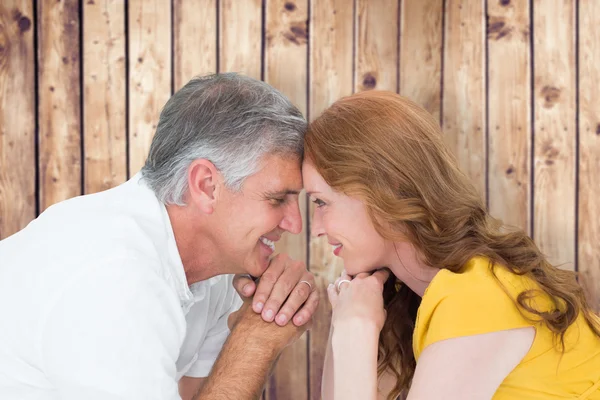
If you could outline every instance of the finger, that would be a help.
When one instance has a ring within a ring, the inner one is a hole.
[[[364,273],[360,273],[355,276],[355,279],[363,279],[368,277],[372,275],[372,273],[368,272],[362,272]]]
[[[251,276],[247,274],[239,274],[234,276],[233,281],[233,286],[240,296],[245,297],[249,297],[253,295],[256,288],[256,284]]]
[[[281,254],[274,257],[265,271],[260,278],[258,282],[253,300],[253,304],[252,307],[255,312],[260,313],[264,310],[264,305],[269,297],[276,282],[277,282],[284,270],[287,256]]]
[[[272,322],[284,303],[301,279],[300,279],[306,271],[306,269],[302,263],[288,260],[287,266],[275,284],[265,304],[262,314],[264,320],[268,322]]]
[[[293,320],[294,325],[298,326],[302,326],[312,319],[317,309],[320,299],[320,295],[318,290],[314,290],[310,295],[307,300],[299,311],[294,315]]]
[[[335,307],[337,303],[338,293],[335,284],[330,284],[327,289],[328,298],[332,308],[336,308]]]
[[[281,326],[285,326],[287,323],[297,312],[307,300],[315,288],[315,283],[313,275],[307,272],[305,272],[285,302],[278,313],[275,319],[276,323]]]
[[[371,276],[376,279],[381,286],[382,287],[387,280],[390,275],[390,271],[387,269],[380,269],[372,274]]]
[[[350,280],[348,276],[342,276],[336,280],[334,284],[335,285],[335,289],[339,292],[341,292],[345,287],[349,286]]]

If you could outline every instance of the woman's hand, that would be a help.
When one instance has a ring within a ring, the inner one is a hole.
[[[328,297],[333,309],[332,323],[333,327],[355,323],[362,324],[370,324],[380,332],[385,321],[386,313],[383,303],[383,286],[389,276],[390,272],[386,269],[382,269],[372,273],[363,273],[359,274],[353,279],[344,272],[336,281],[334,284],[330,284],[328,288]]]

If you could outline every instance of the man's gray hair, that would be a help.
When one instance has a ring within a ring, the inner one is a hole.
[[[188,188],[187,179],[188,168],[193,161],[200,158],[210,160],[223,175],[228,189],[239,191],[245,179],[258,171],[260,161],[264,155],[270,154],[303,156],[303,141],[307,123],[299,110],[280,92],[264,82],[233,73],[226,73],[194,78],[170,98],[162,110],[156,132],[151,145],[148,157],[142,171],[143,178],[163,203],[184,205],[184,196]]]

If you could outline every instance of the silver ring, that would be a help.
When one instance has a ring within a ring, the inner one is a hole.
[[[313,288],[310,282],[306,281],[307,280],[303,280],[298,283],[304,283],[308,285],[310,289],[311,293],[313,289]]]
[[[338,293],[340,290],[341,284],[344,283],[351,283],[351,281],[346,279],[345,279],[338,281],[337,287]]]

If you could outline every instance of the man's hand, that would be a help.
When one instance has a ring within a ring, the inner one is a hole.
[[[233,327],[231,332],[241,332],[247,340],[247,344],[255,343],[266,351],[270,351],[278,355],[283,349],[296,341],[312,324],[312,319],[306,323],[299,327],[292,324],[288,324],[281,326],[268,322],[264,321],[262,317],[251,308],[251,303],[248,299],[236,314]]]
[[[292,324],[281,326],[263,320],[251,307],[251,301],[248,299],[239,311],[232,314],[229,320],[231,332],[206,382],[200,391],[193,399],[198,400],[236,399],[245,400],[252,400],[260,398],[262,392],[268,376],[281,352],[300,337],[309,327],[311,323],[306,323],[299,327]]]
[[[279,254],[272,259],[268,268],[258,280],[258,286],[248,275],[237,275],[233,282],[235,288],[243,298],[250,298],[253,294],[252,309],[257,313],[261,313],[263,319],[267,322],[275,321],[279,326],[284,326],[292,319],[295,326],[302,326],[309,321],[316,310],[319,302],[319,294],[317,290],[314,277],[302,262],[295,261],[285,254]]]

